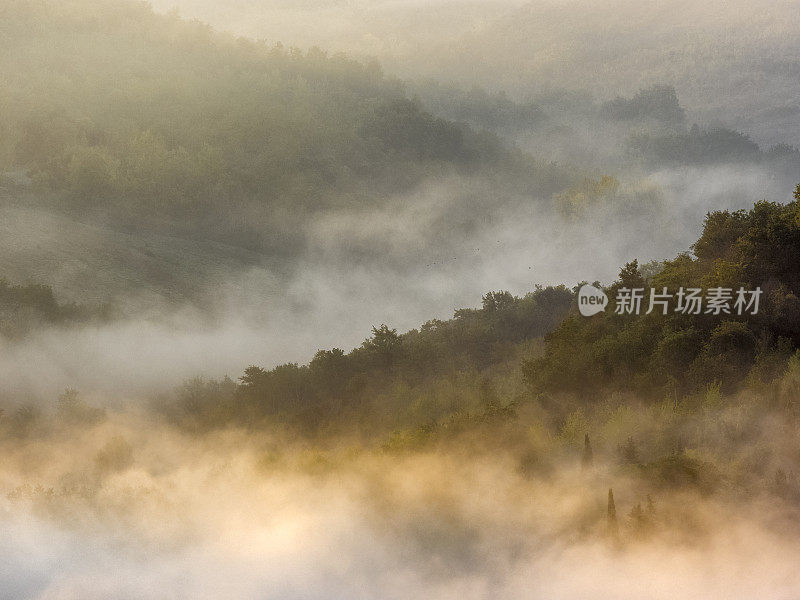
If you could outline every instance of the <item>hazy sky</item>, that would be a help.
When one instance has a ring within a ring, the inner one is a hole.
[[[476,84],[521,96],[556,88],[585,89],[604,99],[660,83],[674,85],[695,119],[723,121],[749,133],[760,142],[800,144],[798,69],[800,2],[796,0],[756,3],[745,0],[662,0],[646,3],[629,0],[562,0],[525,2],[516,0],[387,2],[359,0],[335,2],[252,0],[219,3],[206,0],[153,0],[152,5],[162,12],[176,7],[183,16],[198,18],[235,33],[305,47],[316,45],[328,50],[377,57],[390,73],[406,78],[426,77],[455,82],[466,87]]]

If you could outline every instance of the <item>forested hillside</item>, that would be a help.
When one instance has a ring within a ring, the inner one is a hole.
[[[511,380],[501,383],[512,395],[515,376],[507,367],[538,345],[538,340],[563,319],[572,303],[572,293],[563,286],[538,289],[519,299],[504,291],[485,294],[481,309],[459,309],[449,321],[431,320],[419,328],[401,334],[386,325],[373,327],[372,334],[362,345],[347,353],[338,348],[318,351],[309,365],[285,364],[270,370],[251,365],[245,372],[238,386],[230,380],[219,382],[196,379],[178,390],[176,397],[158,404],[178,423],[200,431],[233,425],[284,423],[307,433],[318,433],[322,431],[380,430],[399,425],[416,425],[449,418],[452,414],[483,410],[488,401],[494,409],[501,409],[492,389],[491,374],[496,371]],[[507,403],[515,401],[513,397],[502,400]]]
[[[567,390],[589,398],[604,389],[628,391],[651,397],[678,396],[697,391],[710,384],[718,384],[727,394],[737,391],[744,382],[755,387],[766,385],[782,373],[787,361],[800,345],[800,185],[793,203],[783,205],[759,201],[750,211],[716,211],[706,216],[703,233],[688,252],[656,266],[646,277],[635,261],[624,267],[618,280],[606,290],[612,299],[621,288],[651,288],[674,295],[681,289],[745,290],[761,290],[757,314],[749,315],[729,308],[716,314],[665,313],[660,309],[634,317],[609,310],[590,319],[572,315],[547,337],[545,357],[525,363],[526,377],[539,389],[550,392]]]
[[[458,310],[451,321],[430,321],[419,329],[400,334],[385,325],[373,328],[371,337],[353,351],[320,350],[308,365],[285,364],[271,370],[250,366],[237,383],[196,380],[159,402],[160,410],[193,431],[237,425],[280,423],[307,433],[362,431],[370,437],[395,428],[420,428],[416,434],[450,428],[460,429],[499,415],[509,419],[517,408],[543,411],[545,421],[560,427],[575,406],[593,410],[613,396],[623,404],[673,402],[692,407],[709,394],[732,397],[744,390],[788,397],[784,379],[788,368],[796,378],[800,340],[800,255],[800,215],[797,201],[784,206],[760,201],[749,211],[709,213],[701,235],[690,251],[668,261],[640,266],[636,260],[624,266],[616,282],[604,289],[612,300],[621,288],[652,288],[674,294],[680,289],[761,289],[756,315],[741,311],[685,313],[649,311],[644,301],[641,314],[621,314],[613,308],[589,318],[577,314],[573,290],[563,287],[541,288],[519,299],[504,291],[486,294],[481,309]]]
[[[3,73],[0,163],[6,173],[25,169],[36,188],[58,207],[129,228],[138,227],[210,239],[291,256],[302,242],[299,226],[312,212],[388,202],[392,196],[412,189],[427,177],[452,173],[512,178],[520,189],[548,194],[559,185],[559,173],[501,145],[496,139],[430,115],[417,103],[405,97],[401,84],[384,76],[377,63],[364,64],[315,49],[304,51],[217,33],[202,24],[154,14],[146,4],[124,1],[12,2],[1,7],[0,67]]]
[[[574,291],[562,286],[539,288],[521,298],[502,291],[485,294],[481,308],[457,310],[450,321],[433,320],[404,334],[381,324],[354,350],[320,350],[307,365],[289,363],[270,369],[251,365],[237,380],[198,377],[169,393],[157,395],[135,417],[193,444],[215,445],[231,436],[250,450],[260,477],[286,477],[299,472],[319,483],[346,476],[364,461],[377,461],[379,471],[422,460],[432,469],[452,455],[458,464],[490,463],[496,476],[531,485],[547,482],[578,486],[573,493],[593,498],[615,485],[618,505],[609,500],[609,516],[591,500],[582,514],[567,517],[562,527],[578,536],[605,535],[632,544],[666,535],[691,540],[700,534],[686,521],[693,513],[680,498],[738,506],[767,498],[782,517],[795,513],[800,484],[793,471],[800,377],[798,282],[798,201],[783,206],[759,201],[749,211],[709,213],[699,238],[690,251],[664,263],[625,264],[617,281],[603,289],[613,299],[621,288],[761,287],[763,294],[758,314],[618,314],[613,308],[589,318],[577,314]],[[1,442],[12,446],[52,439],[64,431],[116,431],[122,418],[68,388],[53,405],[55,409],[7,403],[0,419]],[[151,460],[117,434],[98,449],[86,492],[91,501],[107,479]],[[13,502],[71,502],[76,491],[53,492],[22,487],[12,493]],[[51,298],[45,289],[6,288],[5,296]],[[623,505],[619,520],[611,509]],[[579,465],[581,478],[571,482]]]
[[[793,138],[788,130],[782,138],[778,135],[775,143],[758,144],[750,136],[718,119],[697,123],[696,115],[688,114],[683,99],[672,85],[656,84],[641,88],[634,93],[604,101],[585,91],[560,91],[540,92],[521,102],[505,92],[490,92],[477,86],[467,90],[430,80],[410,87],[429,109],[438,115],[495,132],[507,139],[513,140],[540,157],[555,157],[573,164],[606,168],[616,172],[643,170],[647,172],[685,167],[708,168],[724,165],[753,165],[767,170],[783,189],[794,184],[800,165],[800,151],[790,142]]]

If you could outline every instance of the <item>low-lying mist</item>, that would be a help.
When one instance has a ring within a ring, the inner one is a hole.
[[[450,319],[455,309],[477,305],[488,290],[506,290],[522,295],[538,285],[613,280],[620,265],[637,257],[641,263],[663,260],[687,248],[700,231],[703,215],[709,210],[742,208],[761,198],[787,202],[790,190],[768,170],[760,166],[722,165],[702,168],[663,169],[644,177],[629,176],[594,194],[581,187],[550,198],[526,198],[507,191],[500,208],[492,195],[498,188],[479,179],[457,178],[431,180],[409,195],[398,196],[379,207],[329,210],[311,217],[302,230],[304,251],[278,268],[266,255],[160,236],[133,236],[82,224],[26,207],[5,206],[7,234],[0,241],[4,251],[0,271],[13,280],[52,283],[58,296],[80,304],[108,302],[117,308],[111,321],[37,329],[21,340],[0,339],[4,351],[0,367],[2,392],[49,399],[66,387],[75,387],[86,393],[151,394],[200,374],[211,377],[238,376],[248,364],[306,363],[319,348],[352,348],[365,338],[371,327],[386,323],[404,332],[434,318]],[[35,274],[22,278],[24,265],[36,265]]]
[[[742,443],[725,433],[750,405],[745,402],[691,419],[687,425],[702,428],[709,441],[697,448],[726,475],[723,484],[683,480],[668,486],[647,478],[647,468],[621,464],[613,450],[613,419],[595,440],[595,461],[581,466],[579,446],[565,431],[551,434],[524,415],[509,437],[491,429],[445,441],[432,448],[395,453],[344,436],[311,443],[266,429],[258,433],[230,430],[196,437],[170,427],[140,411],[113,411],[98,425],[49,419],[22,437],[4,437],[0,485],[4,491],[0,514],[5,533],[0,549],[6,567],[0,573],[0,587],[8,598],[406,598],[413,596],[448,598],[708,598],[790,597],[800,584],[794,562],[798,550],[795,500],[777,493],[746,466],[757,454],[765,464],[787,459],[796,426],[770,417],[751,419],[743,429],[756,437]],[[637,439],[647,439],[647,409],[619,410],[639,421]],[[608,488],[613,487],[615,517],[609,517]]]

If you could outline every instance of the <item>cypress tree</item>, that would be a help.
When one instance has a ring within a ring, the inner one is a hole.
[[[593,452],[591,447],[590,440],[588,433],[585,433],[584,446],[582,458],[582,467],[586,468],[592,465],[593,459]]]
[[[615,503],[613,493],[613,489],[609,487],[608,495],[607,518],[609,532],[615,539],[618,535],[618,527]]]

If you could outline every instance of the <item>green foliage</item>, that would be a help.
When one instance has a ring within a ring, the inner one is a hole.
[[[490,401],[484,407],[484,411],[475,413],[459,412],[451,414],[447,419],[439,421],[433,421],[408,429],[392,431],[388,438],[381,446],[382,451],[389,453],[410,452],[423,450],[440,441],[468,431],[483,430],[501,428],[507,423],[516,419],[517,415],[512,404],[503,406],[496,401]]]
[[[706,385],[705,393],[703,397],[703,406],[708,409],[716,409],[720,407],[723,400],[723,396],[721,390],[721,385],[719,381],[715,381]]]
[[[711,464],[692,457],[686,454],[672,454],[640,467],[644,477],[655,485],[667,488],[694,487],[704,492],[711,492],[720,484],[720,474]]]
[[[750,211],[710,213],[692,254],[681,254],[671,261],[648,266],[645,273],[636,260],[627,263],[607,292],[612,299],[621,287],[698,287],[725,284],[764,291],[758,315],[661,313],[621,315],[610,310],[587,319],[574,313],[574,292],[562,287],[539,288],[522,298],[501,290],[486,293],[479,309],[458,309],[450,321],[433,320],[403,334],[384,324],[374,327],[369,338],[352,350],[319,350],[308,365],[287,364],[268,370],[254,365],[246,369],[239,382],[188,382],[163,409],[184,426],[205,429],[234,425],[280,424],[310,434],[346,430],[386,434],[388,450],[423,446],[448,433],[483,425],[513,422],[522,406],[537,405],[546,424],[559,434],[563,448],[578,449],[589,432],[607,449],[619,446],[626,463],[642,463],[664,451],[679,452],[686,445],[680,421],[693,412],[715,414],[727,407],[730,395],[744,385],[773,386],[774,394],[786,407],[796,405],[796,352],[800,339],[797,297],[800,291],[796,204],[782,205],[760,202]],[[652,412],[636,410],[625,399],[628,393],[652,402]],[[531,353],[533,340],[545,335],[543,353]],[[539,449],[527,448],[535,464],[544,465]],[[772,253],[776,260],[762,262],[757,253]],[[590,421],[588,406],[599,407]]]
[[[585,439],[586,433],[589,429],[589,424],[582,409],[579,408],[569,414],[559,433],[560,437],[569,445],[575,445],[581,438]]]
[[[619,181],[613,176],[604,175],[598,180],[586,178],[579,184],[555,195],[556,206],[562,215],[568,218],[578,218],[584,216],[586,212],[598,206],[603,207],[608,206],[616,200],[620,185]]]
[[[237,385],[229,380],[218,382],[197,379],[187,383],[170,399],[161,399],[162,410],[187,427],[205,429],[232,424],[256,424],[266,419],[287,424],[309,433],[322,431],[329,426],[395,429],[399,426],[410,427],[414,434],[406,433],[392,445],[406,444],[406,437],[417,441],[433,423],[444,422],[459,414],[449,425],[451,431],[465,424],[503,422],[514,418],[516,397],[494,386],[494,378],[506,375],[500,370],[512,367],[531,342],[556,326],[573,304],[573,293],[562,286],[537,289],[521,298],[506,292],[489,292],[483,299],[481,309],[459,309],[450,321],[429,321],[419,329],[401,334],[384,324],[372,328],[372,335],[360,346],[347,353],[338,348],[318,351],[308,365],[287,364],[268,370],[255,366],[248,366]]]
[[[783,402],[786,406],[791,408],[796,414],[800,413],[800,350],[796,350],[789,359],[785,370],[780,379],[780,394]]]
[[[720,382],[724,393],[735,391],[755,368],[753,378],[763,382],[778,375],[781,363],[800,342],[800,229],[796,219],[797,202],[786,205],[758,201],[750,211],[719,211],[707,215],[702,234],[693,246],[694,257],[684,254],[664,263],[658,271],[645,278],[636,260],[626,264],[615,283],[606,290],[612,302],[620,288],[665,288],[674,295],[680,287],[706,289],[719,286],[763,291],[757,315],[732,313],[720,315],[647,312],[646,299],[639,315],[618,315],[612,309],[588,319],[573,314],[547,336],[544,356],[525,362],[523,371],[529,384],[538,392],[574,392],[586,398],[594,397],[598,389],[610,388],[632,391],[656,398],[671,390],[686,393],[703,388],[709,383]]]

